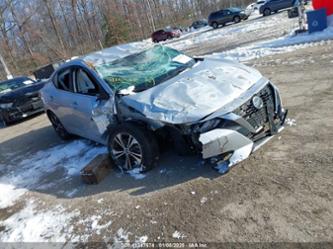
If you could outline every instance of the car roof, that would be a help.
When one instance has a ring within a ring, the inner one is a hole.
[[[124,44],[115,46],[98,51],[94,52],[88,54],[72,60],[68,61],[60,66],[57,70],[61,70],[69,66],[81,66],[83,65],[88,66],[92,64],[95,65],[99,65],[105,63],[109,63],[113,61],[118,59],[123,58],[132,54],[138,53],[151,47],[151,45],[145,43],[139,42],[134,42],[132,43]]]
[[[228,10],[233,11],[237,11],[242,10],[240,8],[236,7],[231,7],[225,10]]]

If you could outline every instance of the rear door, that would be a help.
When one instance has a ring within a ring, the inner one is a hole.
[[[215,18],[219,25],[220,24],[224,24],[225,22],[225,18],[224,11],[222,10],[214,14],[214,20]]]
[[[280,0],[271,0],[269,3],[269,7],[272,11],[276,11],[281,9],[283,8],[282,1]]]
[[[59,71],[59,73],[55,75],[53,79],[53,83],[55,87],[55,90],[51,92],[49,97],[50,101],[49,101],[52,108],[56,115],[64,126],[68,132],[76,134],[75,123],[72,102],[75,97],[73,79],[73,68],[66,68],[66,69]]]
[[[283,9],[288,8],[294,7],[293,6],[294,0],[281,0],[281,5]]]
[[[224,10],[225,20],[226,20],[225,23],[228,22],[232,22],[233,20],[233,12],[229,10]]]

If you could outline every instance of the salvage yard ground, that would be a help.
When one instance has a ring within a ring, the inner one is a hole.
[[[227,56],[238,59],[256,68],[275,83],[280,89],[284,104],[289,110],[289,118],[285,130],[249,158],[235,167],[226,175],[220,175],[208,165],[203,165],[200,157],[181,157],[170,151],[163,152],[159,166],[145,174],[123,174],[115,169],[100,185],[87,186],[81,182],[79,174],[81,168],[97,154],[106,152],[106,148],[81,139],[64,143],[58,139],[44,114],[0,130],[0,241],[75,241],[138,242],[173,241],[177,242],[272,241],[316,242],[333,240],[333,47],[333,40],[321,41],[330,37],[333,31],[328,31],[325,36],[315,39],[304,36],[294,42],[288,35],[298,20],[286,19],[286,12],[266,18],[260,18],[221,29],[199,32],[182,39],[168,42],[169,45],[195,55],[208,55],[216,52],[215,57]],[[320,41],[299,45],[294,44],[310,40]],[[281,37],[285,38],[262,42]]]

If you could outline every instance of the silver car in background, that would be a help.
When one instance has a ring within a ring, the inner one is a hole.
[[[201,153],[203,158],[216,163],[223,163],[229,167],[245,159],[255,150],[283,129],[283,125],[287,112],[283,109],[278,89],[257,71],[244,65],[225,60],[193,58],[173,49],[162,46],[156,46],[140,52],[127,49],[114,47],[76,59],[64,64],[54,73],[49,82],[41,91],[46,113],[59,136],[66,140],[74,134],[108,146],[110,156],[115,164],[124,170],[139,168],[142,172],[151,169],[156,163],[159,157],[159,141],[171,141],[174,147],[180,154]]]

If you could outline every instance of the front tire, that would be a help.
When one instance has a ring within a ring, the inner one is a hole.
[[[141,173],[152,169],[155,165],[158,159],[158,145],[155,137],[153,133],[135,124],[125,123],[126,124],[121,124],[113,129],[110,134],[108,142],[108,148],[110,157],[116,166],[125,171],[129,171],[135,169],[139,169]]]
[[[63,140],[68,140],[72,138],[72,135],[69,133],[67,131],[55,114],[52,112],[48,112],[47,115],[55,131],[59,137]]]
[[[271,10],[268,8],[266,8],[263,13],[264,16],[268,16],[271,15]]]
[[[217,29],[219,25],[218,24],[217,22],[213,22],[212,25],[213,28],[216,29]]]

